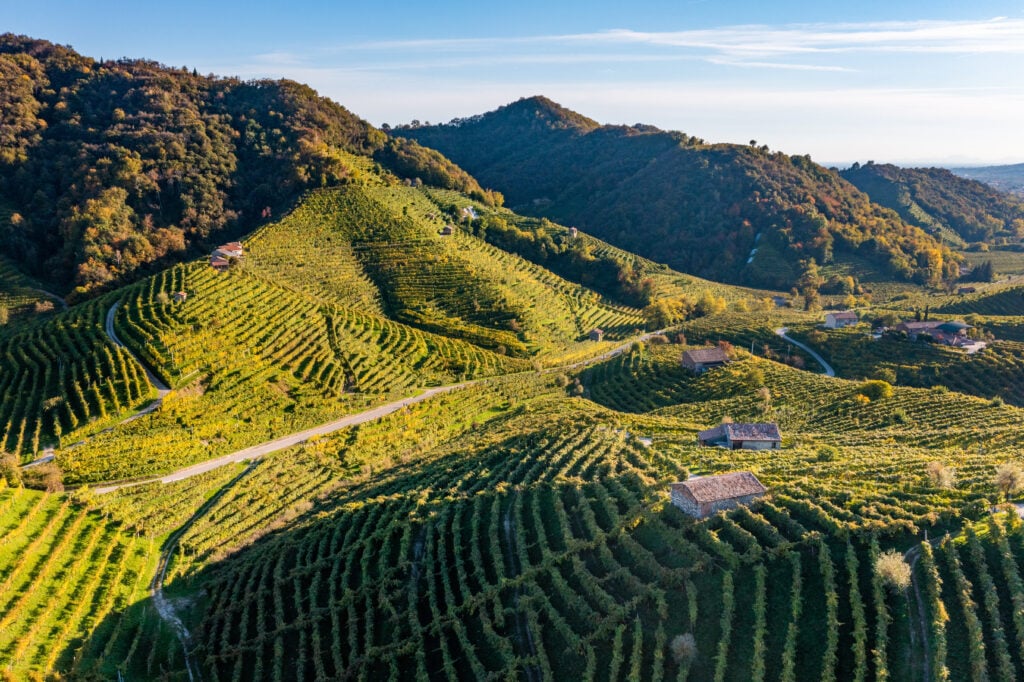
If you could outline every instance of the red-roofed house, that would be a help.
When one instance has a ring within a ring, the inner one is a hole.
[[[850,311],[839,311],[837,312],[830,312],[825,315],[825,327],[834,329],[857,325],[858,321],[857,313]]]

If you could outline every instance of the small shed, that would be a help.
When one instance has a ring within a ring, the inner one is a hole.
[[[578,235],[578,231],[576,227],[570,227],[569,230],[569,235],[570,239],[575,239]]]
[[[188,296],[187,292],[183,291],[179,291],[174,293],[172,297],[174,302],[178,303],[186,301]]]
[[[599,342],[603,340],[604,330],[598,328],[594,328],[589,332],[588,336],[589,340]]]
[[[731,450],[742,449],[779,449],[781,445],[781,434],[776,423],[727,423],[698,433],[698,439],[701,445],[709,445],[720,446]]]
[[[833,329],[853,326],[858,323],[858,317],[856,313],[851,311],[828,312],[825,317],[825,327]]]
[[[763,496],[767,491],[766,487],[759,481],[753,473],[745,471],[702,477],[695,477],[683,482],[672,483],[670,487],[671,503],[689,515],[699,519],[706,518],[720,511],[734,508],[740,505],[746,505]]]
[[[452,225],[448,224],[448,225],[443,226],[439,233],[443,236],[450,236],[454,233],[454,229]]]
[[[730,360],[727,354],[720,347],[707,347],[684,351],[681,361],[683,367],[691,371],[699,374],[716,367],[720,367],[726,365]]]
[[[229,261],[224,257],[214,255],[216,256],[211,257],[210,264],[213,269],[219,272],[227,270],[230,266]]]

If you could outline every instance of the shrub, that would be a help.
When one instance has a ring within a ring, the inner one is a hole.
[[[890,549],[879,555],[876,561],[875,570],[886,586],[894,590],[901,591],[905,590],[911,584],[911,567],[907,564],[902,555],[895,550]]]
[[[817,456],[817,460],[820,462],[830,462],[835,460],[838,454],[838,450],[834,446],[825,445],[818,449]]]
[[[886,381],[877,379],[873,379],[863,382],[858,389],[858,394],[862,395],[873,401],[888,398],[893,395],[893,386]]]
[[[1004,496],[1008,497],[1017,493],[1024,489],[1024,473],[1018,465],[1010,463],[997,465],[994,481],[997,488]]]
[[[673,658],[677,664],[682,664],[685,662],[691,661],[696,657],[698,652],[695,638],[692,633],[679,634],[671,640],[670,648]]]
[[[926,471],[929,479],[933,486],[943,488],[952,488],[955,482],[954,472],[942,463],[937,461],[931,461],[926,466]]]

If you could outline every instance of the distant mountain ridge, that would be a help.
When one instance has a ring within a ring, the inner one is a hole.
[[[869,195],[873,201],[897,211],[906,222],[923,227],[934,233],[945,232],[953,238],[968,242],[982,242],[999,243],[1019,241],[1024,235],[1024,199],[998,190],[980,181],[961,177],[948,170],[940,168],[902,168],[889,164],[868,163],[863,165],[855,164],[839,174],[847,180]]]
[[[1024,163],[1017,164],[989,166],[983,167],[960,167],[950,168],[950,171],[959,176],[980,181],[1002,190],[1024,196]]]
[[[803,156],[790,156],[753,145],[712,144],[680,132],[663,131],[653,126],[603,126],[546,98],[525,98],[486,114],[432,126],[401,126],[394,130],[446,155],[485,184],[503,192],[512,208],[567,224],[576,224],[603,239],[692,274],[725,281],[788,288],[799,275],[799,261],[810,257],[826,263],[842,252],[857,252],[899,277],[934,283],[956,271],[953,255],[920,229],[908,224],[894,212],[877,205],[842,178]]]

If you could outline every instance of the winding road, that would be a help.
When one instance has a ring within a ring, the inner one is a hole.
[[[788,328],[784,327],[775,330],[776,334],[789,343],[798,347],[805,351],[821,365],[827,376],[832,377],[836,376],[834,369],[826,362],[822,356],[805,344],[792,338],[787,336]]]

